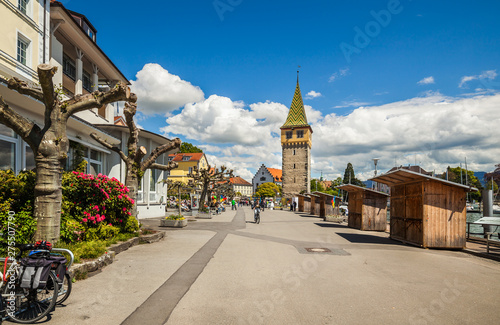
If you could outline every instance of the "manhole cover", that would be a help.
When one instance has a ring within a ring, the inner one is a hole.
[[[307,251],[312,252],[316,252],[320,253],[327,252],[331,252],[331,250],[326,248],[306,248]]]

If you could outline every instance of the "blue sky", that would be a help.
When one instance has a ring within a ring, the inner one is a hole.
[[[473,169],[491,171],[498,162],[499,146],[491,139],[498,138],[500,73],[500,4],[496,1],[347,1],[315,0],[311,1],[211,0],[158,1],[153,4],[130,1],[93,1],[61,1],[67,8],[85,14],[96,28],[98,44],[132,83],[132,88],[139,96],[139,124],[146,129],[202,146],[213,164],[227,164],[248,180],[263,162],[270,167],[281,167],[280,147],[276,132],[284,121],[294,93],[297,66],[301,66],[300,83],[309,121],[313,128],[313,176],[335,177],[342,173],[350,161],[362,179],[374,174],[371,158],[380,157],[379,169],[386,170],[396,165],[420,163],[426,169],[441,172],[447,165],[456,166],[466,158]]]

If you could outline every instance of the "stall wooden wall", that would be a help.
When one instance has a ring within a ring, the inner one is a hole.
[[[310,213],[311,205],[311,198],[308,197],[304,197],[304,211],[302,212]]]
[[[433,180],[426,180],[391,187],[390,232],[392,238],[424,247],[435,248],[461,248],[465,247],[466,210],[465,193],[464,189]]]

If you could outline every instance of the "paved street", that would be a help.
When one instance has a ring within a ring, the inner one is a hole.
[[[245,207],[235,211],[229,210],[213,219],[190,222],[185,229],[168,229],[166,239],[158,243],[136,246],[118,255],[114,263],[95,276],[74,284],[73,292],[64,307],[57,307],[49,324],[169,324],[378,324],[497,324],[499,319],[500,287],[500,263],[475,257],[458,251],[428,250],[400,244],[389,239],[387,233],[363,232],[341,225],[324,222],[318,218],[286,211],[266,211],[262,213],[261,224],[254,224],[251,210]],[[160,221],[151,219],[143,223],[157,226]]]

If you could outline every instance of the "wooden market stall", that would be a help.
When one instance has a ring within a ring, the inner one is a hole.
[[[298,199],[298,204],[297,211],[300,212],[304,212],[305,210],[304,211],[305,204],[305,200],[306,196],[301,194],[299,194],[297,195]]]
[[[332,195],[320,192],[313,192],[313,194],[319,196],[320,198],[320,203],[319,216],[325,220],[326,216],[333,215],[340,215],[339,206],[340,201],[341,199],[340,197],[336,197]],[[332,200],[334,200],[335,198],[335,208],[332,204]]]
[[[301,212],[304,212],[309,213],[311,208],[311,198],[309,196],[305,195],[303,195],[303,211],[298,210]]]
[[[466,191],[477,191],[477,189],[404,169],[400,169],[376,177],[371,180],[390,186],[391,191],[390,202],[390,234],[391,238],[407,243],[427,248],[440,248],[461,249],[465,247],[466,241]]]
[[[311,201],[309,213],[312,215],[316,215],[318,216],[320,215],[320,211],[321,197],[318,195],[313,194],[309,194]]]
[[[362,187],[350,184],[347,184],[336,187],[346,191],[349,193],[348,200],[348,226],[352,228],[359,229],[365,231],[385,231],[387,226],[387,202],[389,194]]]

